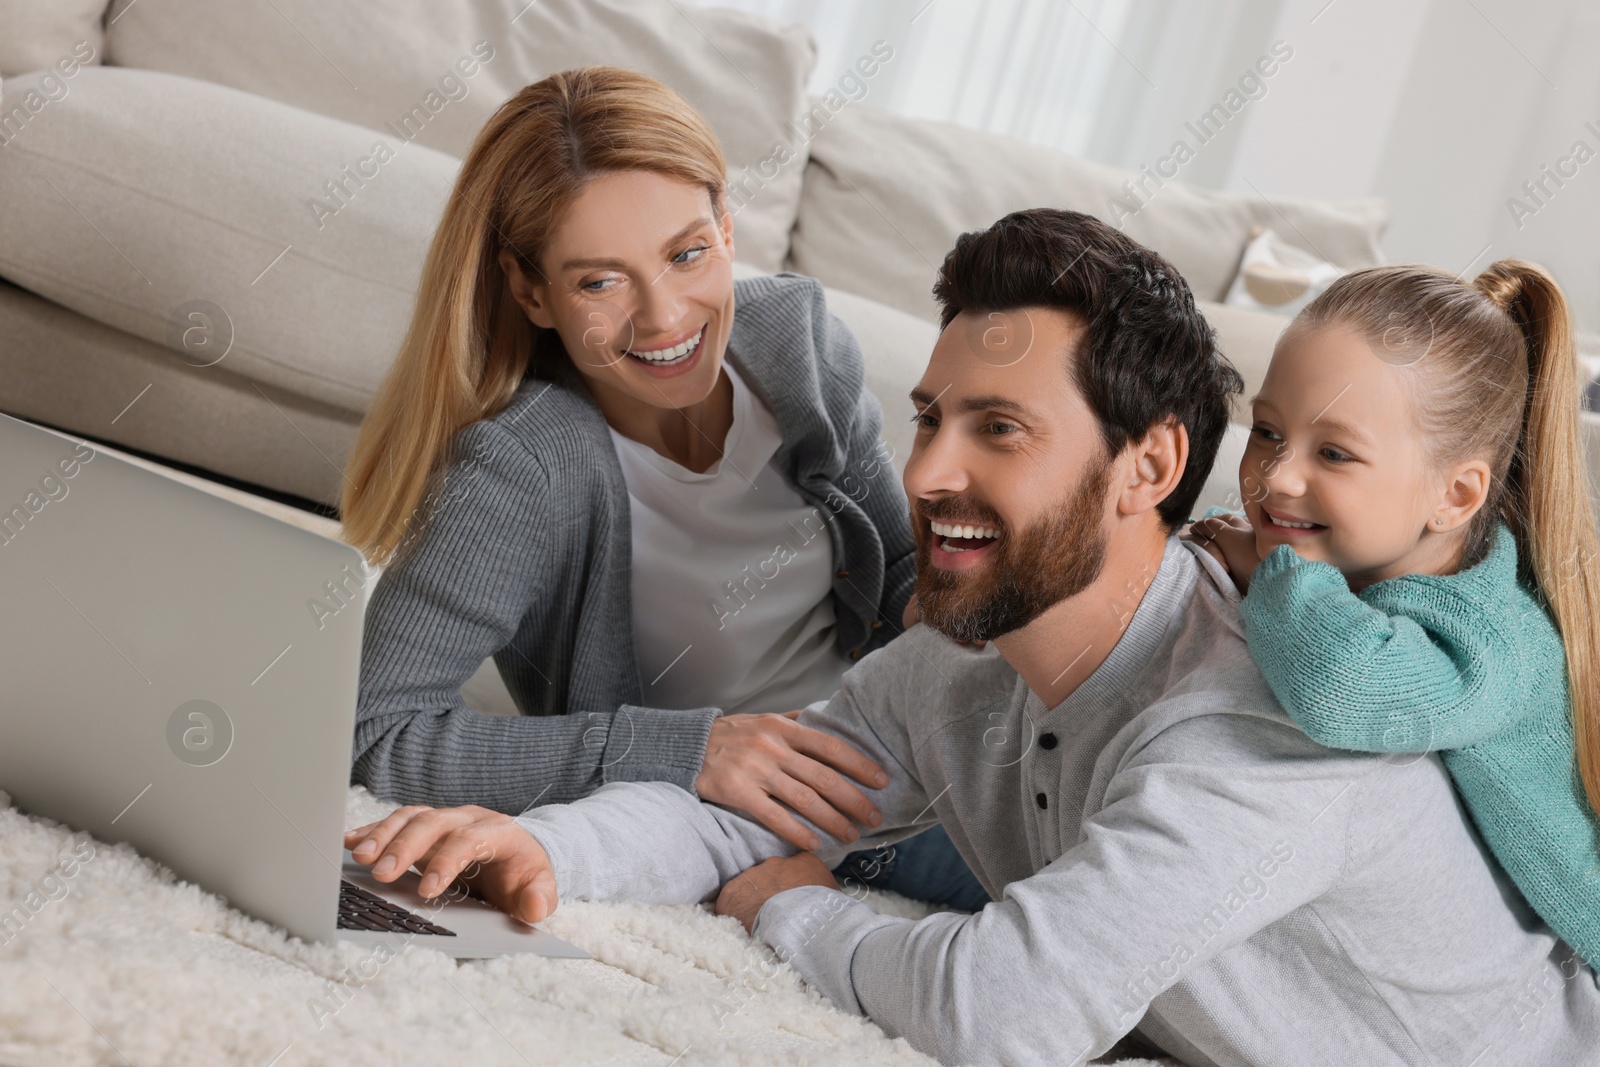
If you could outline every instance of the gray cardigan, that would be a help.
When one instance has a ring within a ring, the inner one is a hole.
[[[647,707],[632,641],[630,500],[605,420],[574,371],[542,378],[529,375],[504,411],[464,427],[431,483],[441,503],[376,583],[365,616],[352,778],[382,797],[441,806],[471,803],[514,814],[537,804],[570,801],[610,782],[666,780],[692,793],[716,709],[668,710]],[[775,415],[784,441],[774,460],[826,522],[838,567],[833,587],[838,645],[852,659],[868,653],[895,635],[914,584],[914,549],[903,488],[880,438],[881,406],[864,385],[863,355],[849,330],[827,310],[821,285],[808,277],[782,275],[737,281],[728,356]],[[460,687],[491,654],[522,715],[486,717],[463,704]]]

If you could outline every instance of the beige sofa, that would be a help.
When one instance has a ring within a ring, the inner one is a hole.
[[[0,0],[0,391],[0,410],[330,506],[363,412],[395,350],[408,319],[422,256],[464,150],[486,116],[518,87],[555,69],[594,61],[636,66],[673,84],[710,118],[727,147],[743,271],[797,270],[819,278],[868,353],[870,385],[887,407],[886,438],[902,458],[909,447],[908,391],[934,339],[931,279],[955,235],[1018,207],[1049,204],[1109,215],[1135,175],[981,133],[896,117],[872,105],[873,77],[894,61],[894,41],[856,64],[853,95],[806,96],[814,52],[806,34],[727,10],[601,0],[412,0],[374,20],[359,7],[302,0],[166,0],[158,4]],[[1382,203],[1269,202],[1166,184],[1123,224],[1129,233],[1167,255],[1190,280],[1234,361],[1257,382],[1283,319],[1220,305],[1252,225],[1274,224],[1347,268],[1378,262]],[[1233,476],[1219,463],[1218,500]]]

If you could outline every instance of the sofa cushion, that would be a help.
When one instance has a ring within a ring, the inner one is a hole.
[[[170,349],[88,318],[52,301],[0,280],[0,381],[4,381],[3,408],[8,414],[270,490],[337,507],[343,485],[341,474],[359,428],[359,416],[229,372],[228,365],[196,367],[173,358]]]
[[[73,107],[45,107],[0,154],[0,275],[92,319],[168,347],[192,367],[207,360],[203,331],[207,317],[225,351],[215,368],[358,414],[363,413],[403,338],[428,244],[460,163],[453,157],[416,145],[394,153],[334,216],[317,217],[305,203],[342,160],[355,170],[379,137],[370,130],[223,86],[164,73],[97,66],[78,73]],[[937,332],[931,324],[863,298],[830,291],[830,304],[863,343],[868,385],[895,417],[925,364]],[[886,436],[903,462],[910,431],[890,419]],[[8,94],[25,94],[41,74],[7,81]],[[182,123],[148,123],[145,115],[180,113]],[[200,300],[219,310],[189,318]],[[747,263],[737,263],[738,276],[761,273]]]
[[[1239,470],[1249,438],[1249,430],[1246,425],[1235,422],[1229,424],[1221,441],[1213,464],[1191,511],[1191,517],[1199,517],[1212,505],[1237,510],[1243,506],[1239,488]]]
[[[401,0],[374,5],[312,0],[162,0],[158,3],[117,1],[106,37],[107,62],[205,79],[376,130],[394,149],[409,141],[460,157],[491,113],[518,89],[557,70],[595,63],[621,64],[649,73],[675,88],[706,117],[720,137],[732,177],[773,161],[775,144],[795,140],[788,124],[802,115],[814,52],[807,33],[740,13],[692,7],[670,0]],[[798,205],[805,155],[803,145],[740,209],[735,243],[740,257],[768,271],[781,268]],[[348,159],[332,155],[324,161],[331,172]]]
[[[1252,236],[1245,247],[1239,268],[1224,302],[1228,305],[1292,316],[1311,303],[1344,274],[1345,270],[1286,240],[1272,228],[1264,228]]]
[[[883,412],[882,440],[888,446],[895,469],[903,469],[916,435],[911,419],[915,411],[908,394],[921,379],[939,335],[938,327],[899,310],[858,295],[834,289],[825,290],[829,309],[848,327],[860,343],[866,362],[865,386],[879,399]]]
[[[1198,299],[1223,299],[1253,225],[1274,226],[1290,240],[1349,270],[1382,262],[1377,241],[1388,219],[1383,200],[1365,199],[1333,203],[1307,200],[1273,200],[1205,190],[1169,181],[1142,200],[1131,200],[1122,184],[1142,176],[1010,139],[950,125],[906,118],[864,104],[843,110],[814,138],[791,249],[790,268],[926,318],[937,318],[931,291],[938,267],[960,232],[985,227],[1015,209],[1050,206],[1079,210],[1116,223],[1130,236],[1163,254],[1187,278]],[[1112,197],[1139,208],[1130,215],[1112,206]]]
[[[1244,392],[1234,401],[1233,419],[1249,422],[1250,413],[1249,398],[1260,389],[1278,338],[1291,321],[1289,317],[1269,312],[1237,307],[1201,300],[1196,304],[1216,332],[1218,349],[1240,373],[1244,380]]]
[[[0,79],[61,64],[99,63],[104,39],[102,21],[106,13],[107,0],[0,0]]]
[[[828,307],[859,340],[866,360],[866,384],[883,406],[882,438],[892,451],[895,468],[902,470],[916,435],[909,393],[921,378],[939,334],[937,326],[902,311],[846,291],[826,288]],[[1245,390],[1234,401],[1231,417],[1238,423],[1250,421],[1249,397],[1260,389],[1277,338],[1290,320],[1282,316],[1202,301],[1199,306],[1217,332],[1218,347],[1245,379]],[[1226,478],[1236,481],[1237,454],[1233,460],[1235,471]]]
[[[193,364],[221,354],[229,370],[350,411],[364,411],[407,327],[423,258],[460,163],[453,157],[419,145],[405,146],[377,170],[334,216],[319,218],[306,206],[327,179],[372,160],[379,135],[365,128],[211,83],[158,72],[104,66],[82,69],[73,81],[70,105],[45,107],[0,153],[0,276],[99,321],[160,344],[176,342]],[[29,91],[43,75],[33,74],[5,81],[6,98]],[[181,116],[181,121],[150,121],[151,115]]]
[[[848,328],[861,347],[865,365],[865,386],[879,401],[883,411],[882,440],[888,446],[895,469],[903,469],[915,436],[909,393],[922,376],[940,332],[935,325],[878,302],[840,290],[824,288],[828,309]],[[734,263],[734,278],[754,277],[764,273],[745,264]]]

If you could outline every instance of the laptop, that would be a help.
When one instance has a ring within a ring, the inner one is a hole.
[[[359,550],[232,502],[55,431],[0,414],[0,682],[5,689],[0,734],[0,786],[20,809],[134,848],[243,911],[308,941],[425,946],[462,959],[520,954],[588,959],[576,946],[511,918],[458,886],[430,902],[420,897],[415,869],[392,884],[379,883],[342,848],[368,580]]]

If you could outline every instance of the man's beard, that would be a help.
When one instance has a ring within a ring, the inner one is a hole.
[[[1102,524],[1111,461],[1104,455],[1080,480],[1070,499],[1019,533],[1005,528],[985,568],[975,573],[945,571],[932,566],[933,540],[928,520],[981,523],[1001,529],[999,521],[959,498],[949,498],[919,507],[917,518],[917,598],[922,620],[944,635],[958,641],[989,641],[1024,627],[1054,605],[1082,591],[1100,575],[1104,565],[1108,540]]]

